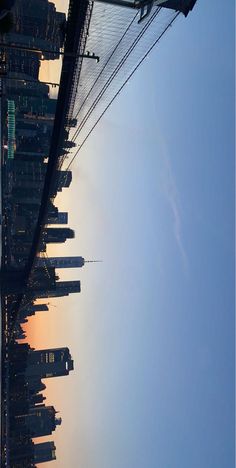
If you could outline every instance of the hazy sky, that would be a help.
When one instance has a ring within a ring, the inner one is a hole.
[[[61,413],[63,424],[53,435],[57,448],[57,461],[48,465],[63,468],[231,468],[234,464],[234,61],[234,2],[229,0],[226,6],[219,0],[213,3],[199,0],[187,19],[181,17],[133,78],[94,132],[74,166],[72,187],[63,194],[62,208],[69,211],[69,225],[76,230],[76,239],[61,247],[57,254],[83,255],[86,259],[103,258],[103,264],[89,265],[80,271],[70,272],[70,277],[82,279],[82,293],[59,301],[54,299],[49,314],[40,314],[32,320],[31,331],[32,344],[48,347],[68,345],[75,360],[75,370],[69,377],[47,381],[48,399]]]

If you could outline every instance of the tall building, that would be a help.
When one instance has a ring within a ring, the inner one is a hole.
[[[30,311],[35,312],[44,311],[48,311],[48,305],[46,304],[35,304],[29,307]]]
[[[57,190],[57,191],[61,191],[63,187],[64,188],[68,188],[70,186],[72,179],[72,172],[70,171],[57,171],[55,179]]]
[[[10,32],[5,35],[6,42],[12,45],[12,48],[8,49],[8,60],[7,64],[8,70],[8,76],[15,79],[20,78],[20,80],[23,73],[27,78],[38,80],[41,60],[54,60],[59,58],[59,53],[64,41],[66,18],[65,14],[56,11],[55,5],[47,0],[16,0],[12,9],[13,19],[13,27]]]
[[[62,281],[56,282],[56,293],[60,294],[60,296],[63,295],[67,295],[71,293],[77,293],[81,292],[81,284],[79,280],[72,280],[70,281]]]
[[[48,267],[61,268],[79,268],[83,266],[84,266],[85,260],[83,257],[79,256],[77,257],[56,257],[40,258],[38,259],[37,264],[38,267],[42,267],[45,263]]]
[[[35,405],[43,403],[44,400],[46,400],[46,397],[42,396],[44,395],[39,393],[38,394],[34,394],[29,397],[29,399],[31,406],[35,406]]]
[[[30,408],[28,413],[17,416],[17,426],[26,426],[31,437],[40,437],[50,435],[56,428],[56,426],[61,424],[61,418],[56,418],[56,409],[52,406],[45,406],[44,404],[40,404]]]
[[[14,98],[16,108],[19,114],[18,120],[19,119],[24,117],[27,121],[33,121],[37,120],[40,125],[41,122],[48,123],[51,121],[51,125],[53,125],[53,116],[55,115],[56,109],[57,100],[48,97],[49,88],[45,84],[45,89],[40,87],[36,88],[36,84],[43,84],[36,81],[35,83],[33,80],[34,87],[29,89],[24,86],[23,91],[19,86],[14,88],[13,87],[9,88],[8,94],[12,95],[15,91]],[[16,80],[12,80],[14,84]]]
[[[48,155],[50,146],[52,130],[52,122],[44,121],[36,117],[28,118],[18,118],[17,114],[16,123],[16,155],[17,159],[23,159],[23,157],[34,156],[36,161],[40,162],[42,158],[46,158]]]
[[[60,225],[68,224],[68,213],[66,212],[59,212],[57,208],[57,212],[56,210],[53,212],[49,212],[47,220],[47,224],[56,224]]]
[[[38,183],[38,187],[40,182],[44,182],[47,166],[46,164],[43,164],[35,158],[34,160],[30,161],[14,160],[12,163],[12,175],[14,183],[18,182],[17,186],[18,187],[22,186],[23,188],[30,187],[30,182],[34,181]],[[19,182],[22,182],[21,185]]]
[[[50,349],[31,351],[29,352],[26,373],[26,377],[34,377],[47,378],[68,375],[71,370],[73,370],[73,361],[68,348],[63,348]]]
[[[37,298],[41,298],[60,297],[67,296],[72,293],[80,293],[81,291],[81,286],[80,281],[77,280],[73,281],[64,281],[56,282],[56,286],[51,288],[39,290],[38,289],[35,293],[36,296],[37,294]]]
[[[34,444],[34,463],[37,464],[51,461],[56,459],[56,448],[54,442],[46,442],[38,444]]]
[[[7,35],[7,42],[18,45],[26,46],[32,49],[36,49],[42,52],[43,58],[50,60],[59,58],[59,51],[63,44],[64,38],[64,33],[63,31],[66,19],[65,14],[56,11],[55,5],[47,0],[16,0],[12,11],[14,18],[13,29]],[[24,71],[24,66],[28,59],[29,64],[35,60],[39,69],[39,59],[41,58],[37,52],[28,52],[15,49],[10,52],[9,69],[12,70],[12,59],[15,66],[12,71]],[[38,74],[34,75],[27,73],[38,78]]]
[[[22,50],[10,49],[8,53],[8,67],[9,73],[23,73],[31,78],[38,79],[40,66],[40,61],[39,54],[34,52],[26,52]],[[21,35],[10,34],[8,41],[12,44],[21,42],[19,39]],[[31,44],[24,43],[21,45],[26,46],[31,46]]]
[[[54,3],[47,0],[16,0],[12,11],[14,16],[14,28],[8,35],[11,41],[13,37],[15,44],[19,41],[23,42],[32,47],[39,48],[39,49],[44,48],[48,50],[43,55],[47,60],[59,58],[58,52],[63,43],[63,28],[66,18],[64,13],[57,12]]]
[[[25,106],[27,114],[30,110],[39,114],[41,113],[42,105],[45,99],[49,100],[49,86],[36,80],[29,81],[26,86],[24,81],[29,79],[29,76],[23,73],[11,73],[11,74],[11,79],[6,81],[6,85],[7,95],[13,97],[16,102],[16,107],[22,111]],[[37,100],[39,106],[36,110],[32,109],[31,102],[28,102],[28,99],[32,100],[33,99]],[[41,97],[41,104],[37,99]]]
[[[19,311],[19,316],[18,316],[21,323],[23,323],[23,321],[26,317],[35,315],[36,312],[48,311],[48,305],[46,304],[30,304],[32,305],[27,305]]]
[[[56,227],[58,228],[46,228],[45,230],[44,237],[44,241],[47,243],[64,243],[67,239],[72,238],[74,238],[74,232],[72,229],[68,228],[60,228]]]

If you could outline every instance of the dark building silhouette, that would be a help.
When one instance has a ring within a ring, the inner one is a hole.
[[[51,461],[56,459],[56,448],[54,442],[43,442],[45,443],[35,444],[34,447],[34,460],[35,464],[37,464]]]
[[[56,282],[56,286],[48,289],[43,289],[35,291],[35,296],[36,294],[37,298],[41,298],[60,297],[67,296],[72,293],[80,293],[81,291],[81,285],[79,280],[76,280],[72,281],[64,281]]]
[[[26,372],[26,376],[31,377],[47,378],[68,375],[71,370],[73,370],[73,361],[68,348],[59,348],[55,349],[49,349],[33,351],[29,352],[27,365]]]
[[[21,270],[10,270],[5,273],[2,279],[1,287],[5,294],[18,294],[25,293],[27,288],[28,295],[29,293],[34,299],[44,297],[50,297],[50,294],[47,294],[47,291],[56,290],[56,284],[55,269],[49,266],[48,269],[44,268],[36,268],[33,272],[30,285],[26,286]],[[69,290],[72,285],[68,281]]]
[[[41,55],[45,59],[50,60],[59,58],[59,50],[63,43],[63,26],[65,22],[65,14],[56,12],[54,3],[45,0],[16,0],[12,12],[14,16],[14,26],[11,32],[7,34],[7,42],[18,46],[22,46],[42,51],[42,55],[37,52],[15,49],[11,49],[8,54],[8,68],[10,73],[13,72],[24,73],[33,78],[38,79]]]
[[[56,409],[52,406],[47,406],[43,405],[37,405],[30,408],[28,414],[19,415],[16,420],[16,428],[20,431],[24,426],[31,437],[40,437],[50,435],[56,428],[56,426],[61,424],[61,418],[56,418]]]
[[[54,212],[52,210],[49,214],[48,217],[47,224],[56,224],[60,225],[68,224],[68,213],[66,212],[59,212],[57,208]]]
[[[78,268],[84,266],[85,260],[83,257],[79,256],[77,257],[55,257],[39,258],[37,264],[40,268],[41,267],[45,264],[49,267],[58,268]]]
[[[47,243],[63,243],[68,239],[74,238],[74,232],[72,229],[68,228],[46,228],[45,230],[44,237],[44,241]]]
[[[33,304],[33,305],[29,307],[29,312],[33,312],[48,311],[48,305],[46,304]]]
[[[56,175],[56,181],[57,191],[61,191],[63,187],[64,188],[68,188],[70,186],[72,179],[72,172],[70,171],[58,171]]]

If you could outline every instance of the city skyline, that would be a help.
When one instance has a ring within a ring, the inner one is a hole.
[[[77,234],[60,247],[50,246],[47,252],[50,257],[82,255],[86,258],[103,258],[103,264],[86,266],[78,270],[84,293],[67,299],[49,299],[49,312],[37,313],[26,326],[31,346],[59,348],[68,343],[75,362],[75,372],[59,382],[47,382],[47,404],[61,408],[63,424],[54,437],[58,455],[56,466],[87,466],[97,468],[129,466],[156,468],[157,464],[170,468],[183,467],[219,468],[233,466],[233,312],[233,210],[233,69],[233,3],[223,13],[219,0],[215,5],[216,13],[215,22],[208,24],[212,9],[199,0],[188,19],[180,18],[129,84],[97,128],[73,167],[73,180],[70,189],[57,197],[60,212],[69,213],[69,226]],[[78,279],[78,272],[67,269],[59,272],[61,281]],[[223,29],[225,42],[221,41],[219,35],[220,25]]]
[[[66,208],[73,207],[77,198],[79,207],[71,209],[69,217],[71,228],[78,226],[75,241],[64,245],[64,255],[75,255],[82,252],[84,257],[103,257],[103,264],[81,270],[83,293],[77,300],[70,299],[70,319],[75,331],[70,330],[67,316],[60,316],[60,326],[55,336],[53,323],[66,307],[62,300],[53,301],[47,321],[40,315],[31,327],[32,341],[37,342],[34,332],[47,328],[51,344],[61,344],[64,333],[69,335],[76,363],[74,376],[70,376],[69,400],[76,402],[79,423],[70,428],[70,418],[66,416],[56,438],[61,461],[57,468],[63,468],[68,458],[72,467],[79,459],[90,468],[109,466],[141,465],[134,455],[137,445],[139,460],[144,460],[141,447],[147,447],[145,463],[149,468],[157,466],[212,467],[233,466],[233,406],[232,357],[233,264],[231,260],[233,252],[233,158],[233,3],[223,12],[219,1],[215,5],[215,21],[211,22],[212,14],[210,6],[199,0],[192,15],[178,21],[113,105],[74,166],[74,175],[81,183],[72,182],[71,192],[58,204]],[[53,384],[48,389],[48,401],[57,391],[63,414],[71,411],[69,402],[63,402],[63,387],[59,392]],[[125,435],[131,431],[129,420],[134,422],[136,439],[131,438],[129,451],[120,426],[122,421]],[[151,421],[150,437],[156,441],[156,449],[135,417],[135,409],[144,429],[148,424],[144,409]],[[134,288],[133,273],[140,285],[142,301],[136,290],[129,301],[127,288]],[[79,452],[73,453],[73,445],[62,449],[65,436],[75,439]],[[117,367],[119,379],[111,372],[112,364],[107,354],[108,348]],[[219,261],[229,285],[223,283],[221,296]],[[105,375],[110,376],[109,394],[105,384]],[[110,449],[105,460],[105,441],[109,441]],[[121,194],[114,196],[114,179]],[[124,350],[119,357],[118,335]],[[219,32],[223,28],[225,41],[220,41]],[[123,289],[118,288],[119,277],[124,280]],[[89,449],[90,437],[94,441],[92,454]],[[145,381],[155,389],[155,394],[145,386]],[[132,402],[130,410],[125,402],[126,397]],[[61,255],[55,248],[49,255]],[[183,244],[185,254],[181,253],[180,240]],[[129,454],[131,458],[122,458],[122,453]],[[223,445],[228,458],[222,456]],[[219,197],[221,184],[224,198]],[[221,143],[222,132],[227,136]],[[153,369],[160,383],[153,377]],[[189,352],[193,361],[186,359]],[[90,412],[96,419],[95,427]],[[199,397],[193,387],[199,388]],[[225,310],[223,319],[220,309]],[[128,418],[123,413],[123,404]]]
[[[65,266],[72,262],[74,266],[83,266],[84,261],[82,257],[75,259],[61,257],[59,261],[52,258],[49,265],[46,256],[47,244],[62,243],[74,238],[74,231],[68,225],[68,213],[58,211],[54,204],[55,196],[71,185],[72,177],[71,171],[62,170],[62,160],[74,144],[69,139],[69,127],[75,123],[65,115],[61,132],[57,137],[61,136],[61,143],[57,150],[53,179],[46,183],[51,162],[51,144],[58,119],[57,108],[61,101],[50,98],[48,83],[39,83],[40,62],[44,58],[51,61],[59,58],[61,49],[65,41],[65,14],[56,11],[54,4],[47,1],[37,0],[37,16],[35,16],[35,0],[17,0],[4,6],[12,8],[11,13],[1,9],[1,29],[2,27],[2,16],[12,23],[6,38],[6,46],[1,45],[1,91],[0,102],[2,121],[1,130],[1,169],[2,173],[1,234],[2,239],[1,274],[1,336],[2,340],[1,367],[1,466],[22,467],[33,467],[37,464],[56,460],[56,448],[51,436],[57,426],[61,426],[62,419],[58,416],[54,406],[46,404],[44,393],[46,386],[42,380],[67,376],[74,368],[74,363],[68,347],[57,347],[31,348],[22,325],[28,322],[28,316],[33,316],[38,312],[48,313],[48,304],[35,304],[38,298],[62,297],[81,292],[80,281],[60,281],[54,267]],[[36,256],[41,253],[41,257],[30,265],[30,259],[41,211],[45,189],[49,191],[46,200],[45,218],[36,248]],[[71,17],[67,23],[67,41],[70,33]],[[64,101],[64,113],[70,104]],[[40,438],[40,443],[34,442],[34,438]],[[50,440],[41,440],[48,435]],[[65,42],[65,49],[69,47]]]

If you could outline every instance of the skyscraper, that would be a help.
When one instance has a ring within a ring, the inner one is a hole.
[[[37,464],[54,460],[56,459],[56,452],[55,454],[56,448],[54,442],[46,442],[38,444],[34,444],[34,463]]]
[[[30,408],[28,413],[18,416],[17,421],[17,426],[25,425],[29,433],[32,437],[40,437],[50,435],[56,428],[56,426],[61,424],[61,418],[56,418],[56,409],[52,406],[45,406],[44,404],[40,404]]]
[[[70,171],[57,171],[55,178],[55,183],[57,191],[61,191],[63,189],[61,188],[67,187],[67,189],[70,185],[72,180],[72,172]]]
[[[74,238],[74,232],[72,229],[68,228],[46,228],[45,230],[44,237],[44,241],[47,243],[63,243],[69,238]]]
[[[42,267],[45,263],[48,267],[61,268],[79,268],[83,266],[84,266],[85,261],[83,257],[79,256],[77,257],[49,257],[45,259],[46,258],[39,258],[37,262],[37,266]]]
[[[31,306],[30,306],[29,310],[33,312],[46,311],[48,311],[48,305],[46,304],[35,304]]]
[[[68,222],[68,213],[66,212],[59,212],[58,210],[54,212],[50,212],[48,215],[47,224],[67,224]]]
[[[12,31],[7,36],[9,42],[16,44],[22,44],[41,50],[46,60],[48,60],[60,58],[58,53],[63,44],[63,26],[66,18],[64,13],[57,12],[54,4],[46,0],[16,0],[12,12],[14,16],[14,26]]]
[[[67,296],[72,293],[80,293],[81,289],[80,281],[76,280],[72,281],[64,281],[56,282],[56,286],[51,288],[38,290],[40,289],[35,290],[35,295],[39,298],[60,297]]]
[[[47,378],[68,375],[71,370],[73,370],[73,361],[68,348],[64,348],[48,349],[42,350],[30,351],[28,358],[26,373],[26,377],[34,377]]]

